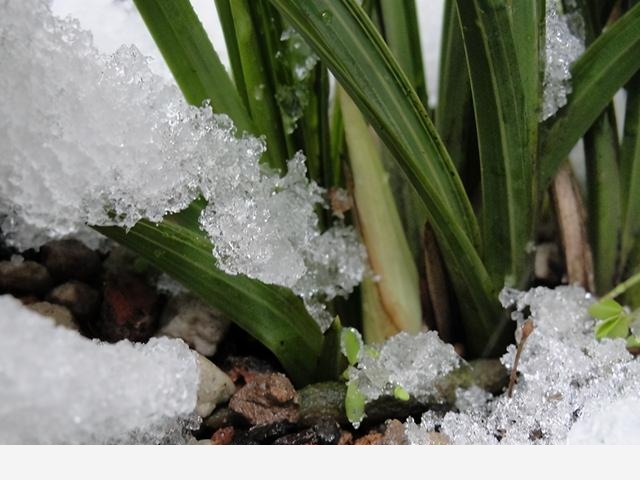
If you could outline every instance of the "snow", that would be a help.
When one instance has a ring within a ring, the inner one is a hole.
[[[91,31],[94,37],[96,46],[102,53],[111,54],[122,44],[135,44],[150,61],[150,67],[155,73],[169,79],[173,79],[143,22],[135,10],[132,0],[67,0],[53,0],[53,12],[59,16],[71,16],[78,19],[83,28]],[[435,106],[438,90],[438,74],[444,0],[416,1],[421,43],[429,96],[431,107]],[[223,34],[214,4],[211,0],[190,0],[223,64],[229,68],[229,60]]]
[[[228,116],[213,114],[206,104],[199,108],[186,105],[178,89],[150,71],[147,60],[135,46],[121,47],[111,56],[96,51],[90,34],[79,27],[77,20],[54,18],[45,0],[7,1],[0,19],[0,36],[4,42],[0,57],[3,67],[0,88],[15,94],[0,97],[0,142],[4,147],[0,164],[0,225],[9,243],[23,249],[40,246],[49,239],[77,235],[95,246],[84,224],[132,227],[143,218],[157,223],[167,214],[181,211],[201,193],[208,202],[199,222],[214,244],[213,253],[221,269],[232,274],[244,274],[263,281],[288,287],[303,297],[323,328],[332,321],[321,302],[352,292],[364,274],[365,252],[354,229],[339,223],[323,234],[320,230],[315,209],[319,203],[325,206],[324,191],[306,178],[305,158],[300,152],[288,162],[288,173],[282,177],[259,162],[267,147],[262,139],[238,134]]]
[[[132,0],[52,0],[52,12],[57,16],[64,17],[69,16],[78,20],[82,28],[91,32],[94,39],[95,46],[101,53],[112,54],[122,45],[135,45],[149,60],[149,65],[152,71],[168,80],[173,80],[172,75],[164,61],[141,17],[138,13]],[[203,25],[215,49],[224,65],[230,65],[222,31],[214,3],[210,0],[191,0],[191,4]]]
[[[383,395],[393,395],[395,387],[399,386],[417,399],[426,398],[436,393],[434,382],[456,368],[460,361],[452,346],[441,341],[436,332],[430,331],[412,335],[402,332],[393,336],[380,345],[366,347],[360,350],[357,364],[347,369],[348,382],[354,384],[365,397],[367,402],[374,400]]]
[[[436,430],[445,435],[455,444],[530,444],[562,444],[568,441],[592,443],[609,442],[637,443],[640,429],[630,412],[637,412],[640,399],[640,363],[628,353],[623,339],[596,341],[594,333],[595,320],[588,316],[587,309],[594,299],[579,287],[566,286],[554,289],[534,288],[525,293],[505,289],[500,296],[505,307],[512,305],[516,308],[512,315],[519,325],[529,318],[533,321],[534,329],[526,341],[518,368],[519,376],[512,398],[504,394],[487,401],[475,393],[472,401],[464,397],[458,400],[458,411],[447,412],[444,416],[432,411],[425,413],[418,427],[413,421],[407,424],[407,434],[418,441],[424,440],[427,433]],[[501,360],[508,369],[513,365],[515,346],[511,345]],[[627,418],[628,426],[612,432],[613,425],[621,425]]]
[[[570,69],[573,63],[584,51],[584,33],[580,33],[580,21],[575,16],[563,15],[561,9],[560,0],[548,0],[546,4],[545,27],[544,62],[545,66],[543,84],[543,102],[540,120],[544,121],[555,114],[557,110],[566,105],[568,96],[571,92],[571,74]]]
[[[584,412],[581,418],[571,429],[567,439],[569,444],[578,444],[587,445],[602,444],[615,445],[629,444],[640,445],[640,397],[628,397],[616,401],[609,405],[602,405],[593,412]]]
[[[164,338],[152,339],[145,345],[124,341],[112,345],[83,338],[78,332],[55,325],[52,320],[25,308],[13,297],[0,295],[0,419],[0,444],[117,443],[185,443],[185,432],[199,423],[193,413],[197,403],[198,373],[196,358],[183,341]]]

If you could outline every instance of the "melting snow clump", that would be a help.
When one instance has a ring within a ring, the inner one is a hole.
[[[303,297],[323,327],[331,322],[321,303],[349,292],[360,282],[365,268],[365,252],[353,228],[338,224],[323,234],[319,227],[314,207],[324,203],[322,189],[307,180],[303,154],[290,159],[286,176],[269,170],[259,162],[266,148],[264,140],[245,135],[239,138],[229,117],[214,114],[206,104],[199,108],[186,105],[179,90],[151,72],[146,60],[134,46],[120,48],[113,56],[101,55],[93,46],[90,33],[81,30],[76,20],[53,17],[47,0],[7,0],[0,18],[1,62],[0,89],[11,94],[0,96],[0,161],[0,227],[10,243],[22,249],[39,246],[49,239],[87,232],[85,225],[116,225],[131,229],[142,218],[158,223],[166,214],[181,211],[201,194],[208,202],[199,222],[212,241],[220,269],[288,287]]]
[[[198,371],[196,358],[183,341],[163,338],[152,339],[146,344],[136,344],[126,341],[110,344],[89,340],[74,331],[56,325],[49,319],[27,309],[11,296],[0,296],[0,427],[0,444],[95,443],[184,443],[186,431],[197,428],[199,422],[193,413],[197,403]]]
[[[569,15],[562,15],[561,10],[560,0],[548,0],[546,4],[544,56],[543,103],[540,120],[543,121],[555,114],[557,110],[566,105],[568,96],[571,92],[571,86],[569,82],[571,78],[570,69],[573,63],[584,51],[584,40],[580,37],[579,32],[572,31],[571,24],[576,24]]]
[[[519,377],[511,399],[505,394],[495,398],[480,395],[476,392],[468,392],[458,398],[457,410],[442,414],[431,411],[425,413],[419,425],[412,421],[406,424],[407,435],[417,443],[424,442],[430,432],[439,431],[455,444],[499,443],[508,444],[560,444],[572,441],[579,443],[600,443],[639,442],[640,426],[636,419],[640,410],[640,363],[627,351],[624,339],[595,340],[594,332],[595,320],[588,316],[587,309],[594,299],[579,287],[559,287],[554,290],[535,288],[527,292],[506,289],[500,294],[504,307],[516,306],[512,316],[520,325],[524,322],[527,308],[534,326],[525,343],[518,367]],[[511,345],[501,360],[509,370],[513,366],[516,346]],[[614,425],[627,425],[613,432]]]
[[[585,411],[581,417],[572,428],[568,436],[568,444],[629,444],[640,445],[640,397],[628,397],[616,401],[606,406],[601,405],[591,411]]]
[[[393,395],[395,387],[399,386],[418,399],[427,398],[435,394],[435,382],[458,366],[460,361],[452,346],[441,341],[436,332],[430,331],[413,335],[403,332],[393,336],[381,345],[373,346],[366,346],[360,350],[357,365],[349,367],[347,371],[349,382],[354,384],[365,397],[367,402],[374,400],[383,395]]]

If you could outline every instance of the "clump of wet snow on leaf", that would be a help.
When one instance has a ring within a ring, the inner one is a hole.
[[[2,38],[0,88],[13,94],[0,97],[0,142],[4,145],[0,165],[0,225],[10,244],[23,249],[37,247],[50,239],[73,235],[95,245],[97,236],[84,225],[116,225],[131,229],[141,218],[158,223],[165,215],[183,210],[201,194],[209,203],[200,216],[200,224],[211,240],[218,267],[231,274],[244,274],[265,282],[289,287],[304,299],[323,329],[332,321],[322,302],[350,293],[360,281],[365,269],[365,251],[354,229],[337,221],[333,227],[322,233],[315,209],[318,204],[327,207],[323,189],[307,178],[304,154],[298,152],[288,163],[288,172],[282,176],[259,162],[267,146],[262,139],[239,133],[227,116],[213,114],[206,102],[201,108],[187,105],[178,89],[151,72],[146,59],[134,46],[124,46],[112,55],[103,55],[93,47],[91,35],[80,28],[76,20],[55,18],[46,0],[8,1],[0,22]]]

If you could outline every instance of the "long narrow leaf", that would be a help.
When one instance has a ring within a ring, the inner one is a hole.
[[[415,0],[380,0],[384,35],[389,47],[414,88],[423,105],[428,109],[428,100],[426,80],[423,64],[419,30]]]
[[[363,10],[354,0],[271,0],[284,16],[304,37],[331,70],[391,151],[427,207],[429,218],[440,244],[462,308],[465,312],[471,349],[479,354],[486,345],[488,334],[493,331],[501,310],[496,299],[497,293],[478,254],[479,230],[470,204],[458,175],[419,99],[388,48]]]
[[[587,202],[589,238],[593,255],[596,293],[603,294],[611,289],[616,281],[617,263],[619,254],[622,220],[621,203],[622,199],[620,177],[618,132],[615,115],[614,104],[610,103],[584,136],[585,161],[586,165]],[[596,5],[583,3],[577,5],[579,13],[584,20],[585,42],[589,46],[601,32],[605,22],[597,11]]]
[[[587,201],[589,234],[593,255],[596,292],[601,294],[611,289],[614,285],[620,245],[621,211],[620,175],[618,160],[619,151],[618,136],[613,108],[610,106],[596,121],[586,134],[584,140],[587,186],[588,190]]]
[[[287,289],[262,283],[242,275],[231,276],[216,268],[209,241],[201,234],[170,220],[156,226],[143,220],[127,233],[124,229],[115,227],[97,227],[98,231],[130,248],[170,275],[253,336],[273,352],[296,383],[303,384],[313,378],[322,346],[323,337],[317,324],[308,314],[301,300]]]
[[[405,73],[425,108],[428,108],[428,100],[426,82],[422,59],[422,55],[415,0],[380,0],[381,22],[385,39],[392,53]],[[427,213],[423,203],[413,187],[406,179],[399,165],[393,158],[388,149],[383,148],[381,152],[385,166],[389,173],[391,187],[395,196],[400,215],[412,253],[416,262],[420,261],[422,254],[422,237],[427,218]]]
[[[267,150],[266,154],[269,164],[274,168],[284,168],[286,159],[290,156],[288,151],[279,108],[276,101],[276,86],[274,82],[274,76],[271,70],[273,58],[270,51],[269,31],[259,29],[255,20],[257,16],[253,13],[259,7],[259,3],[242,0],[235,0],[230,3],[230,8],[233,19],[241,64],[250,112],[258,133],[266,136]]]
[[[136,6],[188,102],[199,106],[204,100],[209,99],[214,112],[227,114],[231,117],[239,131],[256,133],[253,123],[233,83],[212,46],[206,33],[188,0],[134,0]]]
[[[524,90],[532,85],[531,77],[537,81],[537,39],[538,17],[535,7],[518,13],[519,28],[534,32],[525,36],[534,48],[524,48],[524,39],[516,39],[508,1],[475,0],[471,1],[459,0],[458,5],[463,31],[472,89],[482,175],[482,213],[483,255],[488,269],[497,284],[518,285],[522,282],[526,268],[526,246],[531,239],[533,223],[534,187],[537,147],[537,103],[529,99],[532,94],[537,101],[535,84],[533,94]]]
[[[456,0],[446,0],[444,8],[443,28],[440,59],[438,90],[438,98],[435,117],[435,125],[454,163],[459,170],[469,162],[468,148],[471,136],[475,134],[471,91],[461,26],[457,9]]]
[[[640,245],[640,116],[640,74],[638,72],[627,86],[627,99],[623,141],[621,151],[621,172],[623,199],[623,224],[621,244],[621,271],[628,268],[629,258],[634,247]]]
[[[247,112],[249,111],[249,106],[247,94],[247,90],[242,69],[242,63],[238,46],[236,33],[230,3],[231,0],[215,0],[216,9],[225,40],[225,44],[230,63],[232,73],[236,88],[243,101]]]
[[[542,186],[547,185],[563,161],[577,142],[611,101],[616,92],[626,84],[640,67],[640,3],[633,7],[592,43],[587,50],[576,62],[572,68],[572,92],[565,107],[547,122],[542,133],[541,170]]]

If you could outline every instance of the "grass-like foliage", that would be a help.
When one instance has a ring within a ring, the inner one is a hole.
[[[215,112],[229,114],[239,131],[264,136],[268,149],[263,161],[280,170],[297,150],[306,152],[309,176],[325,189],[348,188],[357,204],[347,217],[363,235],[371,266],[381,281],[366,279],[359,294],[330,306],[344,324],[362,327],[366,341],[379,340],[402,329],[419,330],[420,316],[434,318],[443,336],[463,341],[470,356],[487,355],[502,348],[507,328],[497,297],[504,285],[527,289],[534,281],[532,247],[542,224],[568,208],[561,187],[553,182],[573,146],[584,137],[587,167],[586,191],[573,190],[576,209],[586,204],[586,215],[576,210],[574,217],[585,219],[583,245],[592,251],[595,268],[583,264],[600,294],[638,270],[640,214],[640,4],[624,9],[616,1],[580,0],[573,7],[584,20],[586,50],[572,66],[572,89],[567,105],[542,123],[545,26],[545,0],[515,2],[504,0],[450,0],[446,1],[439,80],[440,98],[428,99],[415,7],[430,9],[429,2],[409,0],[294,0],[215,0],[231,63],[231,74],[224,69],[188,0],[134,0],[186,99],[197,106],[208,98]],[[218,271],[206,236],[199,230],[196,219],[203,206],[197,202],[190,209],[155,226],[143,221],[128,233],[116,228],[102,228],[104,233],[137,251],[216,307],[273,351],[291,376],[301,384],[342,371],[336,356],[338,323],[323,336],[301,301],[286,289]],[[626,119],[620,142],[611,99],[622,87],[627,89]],[[560,221],[559,239],[568,263],[573,262],[575,225]],[[628,321],[617,306],[610,303],[597,312],[608,326]],[[321,60],[298,79],[296,69],[311,52]],[[640,293],[629,288],[626,301],[640,307]],[[330,74],[340,87],[330,96]],[[548,201],[552,183],[555,203]],[[428,100],[438,106],[430,111]]]

